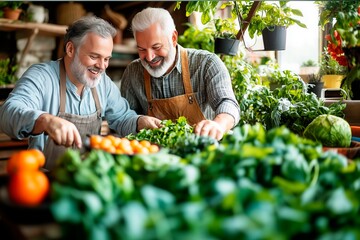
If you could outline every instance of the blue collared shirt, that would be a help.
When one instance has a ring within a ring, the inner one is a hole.
[[[43,150],[47,136],[43,134],[37,135],[31,135],[36,120],[42,113],[49,113],[53,115],[57,115],[59,111],[60,101],[59,66],[59,61],[51,61],[46,63],[34,64],[27,70],[17,82],[14,89],[0,109],[0,130],[12,138],[21,139],[29,137],[29,147]],[[103,74],[98,86],[96,87],[98,94],[102,110],[102,117],[106,119],[110,128],[114,130],[121,136],[125,136],[130,133],[136,133],[136,124],[138,116],[135,111],[131,110],[127,101],[121,95],[119,89],[107,75]],[[66,101],[65,112],[80,115],[88,115],[96,112],[96,107],[90,88],[85,88],[81,97],[76,92],[76,87],[71,81],[67,79],[66,88]]]

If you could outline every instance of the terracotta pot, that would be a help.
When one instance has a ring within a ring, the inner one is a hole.
[[[354,159],[360,157],[360,142],[352,141],[351,144],[352,145],[348,148],[343,148],[327,147],[323,147],[323,150],[326,151],[333,151],[339,154],[343,155],[349,159]]]
[[[355,137],[360,137],[360,126],[355,126],[354,125],[350,126],[351,128],[352,136]]]
[[[22,11],[22,9],[13,9],[6,7],[3,10],[3,14],[4,18],[5,18],[13,20],[18,20]]]

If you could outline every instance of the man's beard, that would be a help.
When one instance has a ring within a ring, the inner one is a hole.
[[[71,70],[76,79],[81,83],[85,85],[85,87],[93,88],[97,86],[99,84],[101,77],[104,72],[100,69],[95,67],[87,67],[81,64],[80,60],[77,53],[76,53],[74,59],[70,65]],[[92,78],[87,76],[87,74],[88,70],[97,71],[99,71],[99,75],[96,77]]]
[[[155,62],[159,60],[163,61],[162,62],[159,66],[155,67],[152,67],[148,62],[146,59],[141,59],[141,62],[143,66],[148,72],[150,75],[157,78],[163,76],[172,65],[174,61],[176,53],[176,47],[173,47],[170,43],[170,49],[168,54],[166,57],[162,57],[158,56],[154,58],[151,62]]]

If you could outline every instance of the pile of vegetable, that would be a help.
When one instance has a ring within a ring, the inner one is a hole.
[[[352,135],[351,128],[348,122],[342,118],[332,115],[327,114],[323,114],[315,118],[306,128],[303,135],[307,138],[318,142],[327,147],[331,147],[346,148],[350,147]]]
[[[163,149],[159,153],[130,156],[122,155],[112,155],[100,150],[92,150],[84,159],[78,152],[70,150],[61,158],[58,166],[53,173],[55,179],[52,185],[52,212],[57,222],[61,223],[63,238],[90,239],[279,239],[356,239],[360,237],[360,208],[360,165],[358,160],[348,161],[344,156],[331,152],[323,152],[321,144],[302,138],[283,127],[275,128],[267,131],[261,124],[236,127],[232,135],[228,135],[217,145],[209,145],[199,152],[186,154],[182,157],[169,153]]]
[[[260,84],[257,79],[252,79],[255,75],[248,70],[238,67],[233,67],[230,72],[232,77],[232,83],[235,94],[240,106],[241,112],[240,121],[238,125],[261,123],[267,130],[281,126],[285,126],[295,133],[302,135],[306,127],[318,116],[324,114],[329,114],[340,117],[344,117],[343,111],[347,105],[340,101],[327,106],[325,105],[324,100],[320,99],[313,93],[308,93],[307,88],[303,81],[300,81],[298,75],[288,70],[282,71],[276,68],[270,76],[273,82],[275,82],[283,84],[271,92],[269,86]]]

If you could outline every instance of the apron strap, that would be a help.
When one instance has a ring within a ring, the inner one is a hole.
[[[145,87],[145,91],[148,102],[151,100],[152,100],[151,87],[150,79],[150,75],[146,70],[144,67],[144,75]]]
[[[183,48],[181,47],[180,51],[181,53],[181,60],[182,70],[183,82],[186,95],[187,94],[193,93],[192,87],[191,85],[189,67],[188,62],[187,51]]]
[[[60,107],[59,112],[64,113],[65,111],[66,93],[66,74],[64,65],[64,61],[63,57],[60,61],[59,65],[60,69]]]
[[[92,93],[95,103],[98,116],[99,117],[101,117],[101,107],[98,95],[96,89],[96,87],[92,88],[91,89]]]
[[[66,98],[66,73],[64,64],[64,60],[63,57],[60,61],[59,66],[60,64],[60,107],[59,112],[63,113],[65,112]],[[101,117],[101,107],[98,95],[96,89],[97,88],[92,88],[91,90],[93,98],[94,98],[96,108],[98,116]]]

